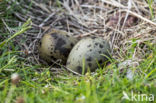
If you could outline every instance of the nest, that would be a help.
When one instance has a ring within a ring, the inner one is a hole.
[[[155,46],[156,36],[156,23],[153,15],[152,18],[148,3],[144,0],[128,0],[130,1],[120,0],[120,3],[116,0],[58,0],[10,0],[7,4],[14,4],[14,11],[13,15],[16,17],[16,21],[12,21],[6,20],[15,24],[19,26],[29,18],[31,18],[32,22],[32,28],[22,35],[18,36],[15,42],[20,46],[20,50],[24,51],[26,56],[22,56],[30,62],[34,64],[39,63],[39,58],[37,48],[38,42],[44,33],[53,28],[66,31],[71,35],[82,38],[82,37],[87,36],[93,35],[100,36],[110,41],[112,46],[113,50],[112,54],[114,59],[121,61],[125,58],[132,48],[134,46],[133,54],[132,58],[139,60],[146,57],[148,52],[149,55],[152,51],[151,47],[146,43],[150,41],[150,45]],[[152,8],[153,6],[153,11],[156,11],[156,4],[153,3]],[[156,15],[156,12],[151,12],[155,15]],[[11,9],[8,5],[8,10]],[[23,41],[20,40],[25,40]]]

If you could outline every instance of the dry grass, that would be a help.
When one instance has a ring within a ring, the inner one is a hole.
[[[143,0],[131,0],[127,1],[123,0],[92,0],[63,0],[63,2],[59,2],[59,0],[57,2],[52,0],[48,1],[36,0],[32,1],[28,0],[26,1],[22,0],[19,2],[14,2],[17,7],[17,11],[13,13],[17,18],[16,22],[19,26],[29,18],[33,19],[32,20],[32,29],[28,31],[21,38],[26,37],[25,43],[22,44],[20,48],[26,52],[28,61],[35,63],[39,63],[39,59],[36,46],[38,41],[46,31],[52,28],[63,30],[67,31],[70,35],[73,35],[77,37],[81,37],[93,35],[101,36],[109,40],[112,45],[113,49],[113,57],[120,61],[122,61],[128,53],[133,44],[137,45],[136,46],[132,59],[140,60],[145,57],[147,52],[150,53],[149,46],[144,42],[150,41],[151,45],[155,45],[156,37],[156,22],[155,18],[152,19],[152,16],[149,8],[149,4]],[[127,17],[132,16],[132,18],[137,18],[137,21],[135,20],[130,21]],[[156,4],[152,4],[153,11],[156,11]],[[116,26],[110,26],[109,22],[113,22]],[[126,26],[126,22],[130,22],[127,27]],[[155,17],[156,12],[152,12]],[[120,15],[116,17],[116,13]],[[120,22],[121,18],[124,20]],[[14,1],[10,1],[11,4]],[[116,21],[111,21],[115,19]],[[8,29],[10,32],[12,31]]]

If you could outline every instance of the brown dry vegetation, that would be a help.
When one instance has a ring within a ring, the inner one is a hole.
[[[20,26],[24,22],[30,17],[32,21],[32,28],[22,35],[18,37],[19,39],[15,42],[19,45],[21,50],[25,51],[26,56],[24,57],[30,62],[35,63],[33,64],[39,63],[39,58],[37,50],[37,45],[38,41],[42,36],[46,32],[50,29],[53,28],[66,31],[71,35],[78,37],[82,37],[86,36],[93,35],[101,36],[109,40],[112,46],[113,50],[112,54],[114,58],[118,60],[118,61],[122,61],[128,54],[133,45],[135,45],[135,49],[133,50],[134,54],[133,53],[132,59],[139,61],[143,58],[147,56],[147,53],[150,54],[150,47],[145,43],[150,41],[150,45],[154,46],[156,42],[156,24],[155,20],[156,10],[156,4],[153,3],[152,7],[153,9],[153,15],[150,11],[149,4],[144,0],[120,0],[120,2],[116,0],[61,0],[36,0],[32,1],[28,0],[20,0],[20,2],[15,2],[14,9],[17,11],[13,13],[17,21],[10,21],[15,23]],[[25,42],[21,43],[24,38]],[[14,1],[10,1],[10,5],[11,3]],[[9,5],[8,8],[9,10]],[[12,32],[14,31],[9,31]]]

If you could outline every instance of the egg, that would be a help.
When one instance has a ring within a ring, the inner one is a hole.
[[[88,37],[83,39],[82,39],[75,45],[71,51],[67,60],[66,67],[76,72],[81,74],[83,71],[83,67],[84,69],[84,73],[88,72],[86,71],[88,70],[92,72],[96,70],[98,67],[98,63],[100,66],[104,66],[104,64],[110,60],[107,58],[111,58],[111,54],[110,56],[111,50],[109,42],[101,37]]]
[[[78,40],[72,36],[69,36],[68,33],[60,30],[56,30],[54,29],[49,32],[43,35],[43,37],[41,39],[39,47],[39,54],[40,58],[41,58],[47,62],[50,63],[52,63],[53,59],[54,61],[59,60],[63,61],[60,63],[65,64],[68,56],[70,52],[73,47],[77,42]]]

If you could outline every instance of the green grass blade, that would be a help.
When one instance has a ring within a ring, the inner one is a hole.
[[[6,40],[1,43],[0,44],[0,48],[1,48],[12,39],[19,35],[23,33],[27,30],[31,28],[30,23],[31,25],[31,19],[28,19],[22,26],[21,30],[20,30],[12,36]]]

